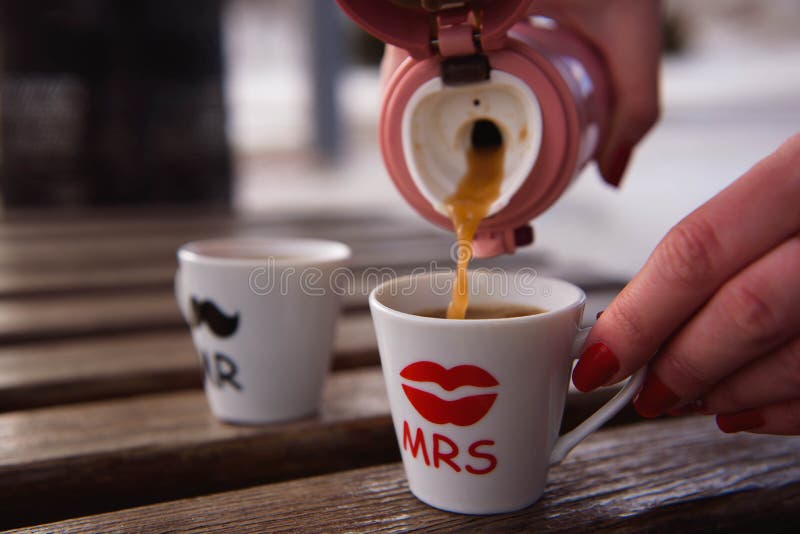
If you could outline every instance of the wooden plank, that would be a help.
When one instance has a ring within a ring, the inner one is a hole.
[[[43,294],[39,298],[13,297],[0,299],[0,344],[15,343],[34,340],[62,338],[111,333],[142,331],[179,327],[183,325],[170,284],[168,288],[125,290],[118,289],[112,292],[49,293]],[[354,271],[355,286],[343,299],[343,307],[346,311],[366,309],[368,293],[371,287],[362,284],[364,280],[373,284],[380,280],[379,276],[363,276],[363,271]],[[410,271],[413,267],[398,267],[382,274]]]
[[[214,207],[195,206],[191,208],[180,207],[164,208],[145,207],[79,210],[74,212],[46,211],[31,209],[5,211],[0,218],[0,240],[28,240],[77,237],[90,235],[95,237],[106,236],[144,236],[163,233],[225,233],[235,230],[265,228],[295,228],[302,227],[314,230],[326,228],[401,228],[407,233],[415,231],[430,232],[433,227],[419,219],[413,218],[388,217],[383,213],[375,213],[334,210],[327,213],[302,213],[294,211],[279,213],[236,213]]]
[[[62,264],[58,269],[40,269],[17,267],[9,269],[0,269],[0,299],[33,297],[85,293],[113,292],[139,290],[170,289],[178,263],[173,256],[155,259],[143,263],[141,258],[131,258],[130,262],[114,265],[93,264],[77,265]],[[431,265],[432,261],[442,267],[450,266],[449,258],[436,256],[426,258],[412,257],[402,251],[404,246],[414,248],[418,254],[433,253],[433,247],[427,245],[418,248],[419,243],[401,242],[393,243],[397,249],[393,251],[370,250],[359,253],[354,257],[351,267],[357,280],[369,269],[384,269],[390,266],[400,275],[409,272],[415,267]],[[500,267],[508,267],[529,265],[529,261],[516,258],[498,262]],[[447,249],[436,244],[437,253],[442,253]]]
[[[57,295],[36,299],[13,298],[0,300],[0,344],[5,344],[26,341],[132,331],[142,331],[163,328],[173,328],[181,325],[181,318],[173,295],[167,291],[160,290],[132,293],[119,293],[111,295]]]
[[[492,516],[467,516],[447,513],[428,507],[410,496],[400,464],[375,467],[85,517],[33,528],[30,532],[143,531],[187,530],[253,532],[391,532],[417,529],[428,532],[492,532],[505,531],[591,532],[607,529],[623,532],[655,531],[702,532],[713,530],[797,531],[800,523],[800,436],[792,438],[744,434],[722,435],[709,418],[694,418],[664,422],[649,422],[599,432],[577,447],[563,464],[552,469],[546,493],[539,502],[521,512]]]
[[[113,293],[121,291],[171,289],[177,265],[174,255],[145,261],[140,257],[131,257],[129,261],[114,265],[92,263],[87,259],[93,255],[81,256],[87,264],[75,264],[61,263],[56,266],[49,263],[43,269],[17,267],[0,269],[0,299],[21,298],[86,293]],[[391,268],[397,275],[408,274],[415,268],[451,268],[452,262],[444,255],[449,249],[441,243],[421,245],[418,241],[392,240],[390,246],[373,244],[365,245],[359,253],[359,245],[355,247],[356,254],[350,267],[357,281]],[[519,268],[536,266],[541,269],[546,266],[541,255],[519,255],[475,262],[476,268],[481,266],[514,270]],[[621,286],[623,282],[597,273],[579,272],[577,281],[587,281],[591,284],[599,284]],[[406,249],[414,250],[414,254],[409,254]],[[422,254],[436,254],[424,258]]]
[[[117,236],[82,236],[66,239],[20,241],[0,241],[0,267],[3,271],[24,268],[46,271],[56,270],[63,267],[150,265],[155,262],[161,263],[174,258],[178,248],[188,241],[217,237],[309,237],[344,241],[353,248],[355,265],[388,264],[398,262],[405,263],[416,258],[425,261],[431,258],[447,257],[452,239],[443,234],[413,235],[397,232],[377,231],[367,225],[361,228],[338,232],[328,229],[312,232],[303,227],[299,227],[292,231],[271,229],[225,233],[217,231],[210,233],[191,232],[177,236],[158,233],[151,235],[121,237]],[[384,254],[388,253],[390,258],[376,262],[374,258],[376,253]],[[403,256],[403,247],[408,247]]]
[[[181,327],[183,322],[171,291],[158,290],[114,294],[56,295],[38,299],[12,298],[0,300],[0,345],[30,341],[79,337],[90,335],[145,331]]]
[[[0,348],[0,412],[69,403],[202,387],[202,373],[187,327],[173,331],[74,339],[42,343],[34,343]],[[333,369],[344,369],[377,364],[379,360],[372,322],[368,314],[355,314],[341,319],[338,323],[334,347]]]
[[[170,288],[177,266],[176,260],[171,257],[163,261],[154,261],[144,265],[133,263],[114,266],[82,265],[84,266],[64,265],[57,269],[40,270],[25,268],[0,269],[0,299],[49,296],[80,293],[115,292],[137,290],[164,290]]]
[[[12,298],[0,300],[0,346],[35,341],[79,338],[87,336],[144,332],[183,329],[185,324],[178,310],[172,290],[143,290],[136,292],[118,292],[113,294],[99,293],[55,295],[40,299]],[[348,313],[362,312],[367,309],[367,288],[362,288],[343,298],[343,312]]]
[[[59,327],[56,332],[45,330],[28,330],[26,335],[35,342],[0,345],[0,412],[51,405],[199,387],[201,375],[187,327],[176,316],[174,328],[151,331],[138,331],[129,323],[120,333],[85,336],[82,331],[64,333],[65,327]],[[377,348],[371,317],[355,303],[351,303],[352,313],[345,314],[338,323],[334,347],[333,369],[344,369],[378,364]],[[584,323],[591,324],[596,313],[605,307],[617,291],[596,291],[589,293]],[[589,403],[584,410],[590,410],[594,406]],[[25,331],[12,334],[20,337]]]
[[[65,216],[54,218],[32,219],[23,216],[21,222],[5,216],[0,223],[0,268],[17,266],[34,267],[40,269],[68,264],[81,264],[81,260],[92,259],[95,265],[104,262],[119,264],[124,260],[140,263],[153,258],[173,258],[176,248],[187,241],[222,236],[301,236],[330,239],[352,242],[360,249],[367,242],[439,240],[447,244],[452,240],[447,232],[414,219],[362,214],[313,215],[289,214],[270,216],[236,216],[220,214],[216,216],[201,216],[195,211],[189,212],[164,213],[120,216],[103,212],[90,212],[74,217]],[[86,251],[95,253],[94,258],[86,258]]]
[[[176,304],[171,288],[167,290],[147,290],[125,292],[52,295],[45,298],[16,298],[0,299],[0,346],[25,342],[77,338],[88,336],[185,329],[185,325]],[[343,301],[343,312],[348,313],[362,312],[367,309],[367,288],[357,288],[353,294],[346,295]]]
[[[372,266],[430,267],[451,265],[449,258],[452,235],[414,221],[379,218],[315,218],[277,219],[268,224],[260,220],[219,218],[212,224],[195,216],[179,219],[164,219],[130,218],[119,221],[113,218],[107,220],[89,217],[40,223],[32,221],[16,224],[0,223],[0,297],[10,298],[69,293],[167,288],[171,285],[177,248],[186,241],[216,236],[305,236],[343,240],[354,249],[353,268],[360,271]],[[512,268],[535,265],[545,267],[548,259],[540,253],[529,251],[522,255],[491,260],[485,265]],[[54,232],[62,226],[73,229],[66,233]],[[42,226],[43,236],[29,230]]]
[[[16,251],[0,257],[13,264],[0,267],[0,298],[15,298],[72,293],[165,289],[171,286],[177,263],[174,253],[182,242],[166,240],[144,240],[139,242],[117,243],[105,250],[100,244],[71,244],[58,250],[46,245],[22,252]],[[352,247],[354,254],[350,266],[358,277],[367,269],[391,267],[409,271],[414,267],[437,265],[445,267],[451,264],[448,256],[449,242],[439,236],[426,238],[411,237],[393,238],[383,236],[359,241],[354,238],[343,239]],[[498,260],[497,265],[505,268],[525,266],[542,261],[541,257],[528,258],[514,257]]]
[[[0,415],[0,529],[40,520],[42,516],[59,517],[185,496],[396,460],[398,455],[380,370],[372,369],[335,372],[326,383],[322,412],[317,417],[275,425],[237,426],[220,423],[210,414],[202,391],[189,391],[9,413]]]
[[[180,315],[170,283],[168,288],[146,288],[93,292],[43,294],[38,297],[12,297],[0,299],[0,346],[26,342],[74,338],[98,335],[147,332],[156,330],[183,329],[185,325]],[[342,297],[342,309],[344,314],[362,312],[368,308],[367,298],[372,287],[390,273],[401,275],[411,271],[415,267],[403,266],[393,268],[375,276],[363,276],[365,271],[354,271],[355,286]],[[606,306],[621,287],[612,282],[608,288],[589,291],[585,317],[586,322],[593,322],[595,313]]]
[[[46,294],[166,288],[170,285],[175,265],[175,251],[183,242],[208,237],[230,235],[263,236],[305,236],[343,240],[351,245],[355,251],[354,265],[356,269],[386,265],[431,267],[431,262],[447,266],[452,238],[451,234],[413,219],[392,219],[377,215],[352,216],[339,214],[319,215],[233,216],[216,212],[199,217],[196,213],[179,210],[122,210],[120,215],[114,211],[99,210],[72,217],[33,212],[4,218],[0,226],[0,297],[20,297]],[[586,267],[553,266],[551,260],[534,248],[519,255],[475,262],[475,266],[511,268],[534,266],[581,283],[612,285],[624,282]]]
[[[380,368],[374,367],[332,373],[326,385],[321,414],[315,418],[283,424],[262,426],[234,426],[220,423],[210,415],[202,391],[193,390],[0,414],[0,507],[15,511],[11,517],[0,512],[0,528],[73,516],[313,474],[396,460],[397,448]],[[613,389],[578,397],[578,409],[573,409],[575,397],[571,395],[563,426],[570,427],[613,394]],[[627,423],[637,416],[627,409],[613,424]]]

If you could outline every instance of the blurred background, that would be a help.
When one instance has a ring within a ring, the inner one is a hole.
[[[383,168],[376,140],[379,98],[378,63],[383,47],[341,16],[332,0],[146,0],[134,2],[98,0],[31,0],[0,3],[0,193],[5,214],[26,208],[78,211],[97,206],[215,206],[245,214],[297,214],[389,215],[425,226],[395,192]],[[668,228],[800,129],[800,3],[795,0],[666,0],[664,6],[663,119],[638,150],[619,191],[603,185],[592,165],[559,202],[535,223],[537,240],[531,250],[562,263],[591,266],[614,276],[630,278]]]

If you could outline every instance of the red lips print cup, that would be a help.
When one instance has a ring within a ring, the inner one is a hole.
[[[412,493],[428,505],[448,511],[471,514],[490,514],[519,510],[535,502],[543,492],[549,466],[559,462],[579,442],[627,404],[641,385],[643,373],[634,375],[616,397],[569,434],[558,436],[572,364],[589,329],[579,329],[585,299],[582,289],[563,281],[534,276],[532,272],[508,273],[470,271],[470,304],[513,303],[548,310],[541,314],[503,319],[451,320],[418,316],[414,313],[447,306],[453,274],[445,272],[396,278],[375,288],[369,298],[393,420],[408,482]]]
[[[488,413],[497,397],[497,393],[481,393],[449,401],[443,399],[433,394],[404,383],[402,388],[409,401],[419,414],[428,421],[437,424],[451,423],[458,426],[470,426],[476,423]],[[499,385],[495,378],[486,371],[473,365],[460,365],[448,370],[437,363],[429,361],[417,361],[404,368],[400,373],[401,377],[413,382],[429,382],[437,384],[447,391],[451,391],[462,386],[492,387]]]

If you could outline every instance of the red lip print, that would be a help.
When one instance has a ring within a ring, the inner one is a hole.
[[[439,424],[451,423],[460,426],[470,426],[485,416],[491,408],[497,396],[496,393],[473,395],[450,401],[445,400],[425,391],[403,384],[403,389],[408,399],[421,416],[432,423]],[[409,365],[400,372],[400,376],[408,380],[420,382],[434,382],[447,391],[452,391],[462,386],[491,387],[499,385],[498,381],[485,370],[473,365],[459,365],[448,370],[435,362],[421,361]]]

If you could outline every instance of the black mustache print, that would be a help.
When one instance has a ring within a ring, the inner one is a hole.
[[[191,296],[192,319],[190,323],[192,327],[197,327],[205,322],[211,331],[218,337],[229,337],[237,330],[239,319],[239,312],[230,317],[220,310],[214,302],[210,300],[203,301]]]

